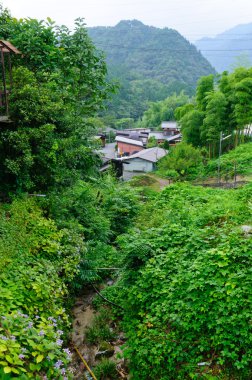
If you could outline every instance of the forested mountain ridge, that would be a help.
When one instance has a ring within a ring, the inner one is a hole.
[[[201,50],[204,56],[215,68],[218,72],[222,72],[225,70],[231,70],[233,66],[238,66],[238,65],[247,67],[252,65],[252,60],[252,23],[238,25],[218,35],[214,38],[209,38],[205,37],[195,42],[197,48]]]
[[[88,28],[88,32],[94,43],[97,47],[105,52],[110,78],[116,78],[120,81],[121,85],[120,91],[113,100],[110,106],[110,112],[112,112],[118,117],[129,117],[138,118],[146,108],[148,102],[161,100],[174,93],[183,90],[191,96],[194,92],[198,78],[215,72],[209,63],[194,46],[190,43],[175,30],[167,28],[162,29],[145,25],[142,22],[135,20],[120,21],[115,27],[96,27]]]

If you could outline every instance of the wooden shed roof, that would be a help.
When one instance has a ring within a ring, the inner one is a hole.
[[[13,45],[8,41],[0,40],[0,49],[4,50],[2,51],[8,53],[10,52],[16,54],[21,54],[21,52]]]

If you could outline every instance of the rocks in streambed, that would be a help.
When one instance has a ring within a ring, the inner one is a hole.
[[[110,344],[106,342],[102,342],[99,347],[98,351],[95,355],[95,359],[97,360],[102,358],[104,357],[108,358],[113,356],[115,352],[115,351],[114,347]]]

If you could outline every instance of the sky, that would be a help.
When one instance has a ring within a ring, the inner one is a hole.
[[[166,27],[175,29],[190,41],[194,41],[204,36],[214,36],[237,25],[252,22],[252,0],[67,0],[0,0],[1,3],[10,10],[13,17],[20,18],[31,18],[44,19],[48,16],[61,26],[63,24],[72,29],[76,18],[81,17],[85,18],[87,26],[114,26],[121,20],[137,19],[148,25],[159,27]]]

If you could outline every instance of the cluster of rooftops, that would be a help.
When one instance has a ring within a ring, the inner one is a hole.
[[[145,149],[147,145],[150,138],[156,139],[158,145],[167,141],[170,145],[174,145],[181,141],[181,135],[179,127],[175,121],[169,121],[167,122],[162,122],[161,127],[161,131],[153,131],[148,128],[128,129],[120,131],[116,131],[116,136],[115,140],[118,148],[117,153],[119,157],[129,156],[136,153],[140,150]]]
[[[181,136],[180,129],[175,121],[162,122],[160,131],[154,131],[149,128],[128,129],[115,131],[115,143],[106,144],[105,135],[102,135],[103,147],[101,151],[101,156],[103,164],[101,171],[107,170],[111,161],[123,177],[126,172],[149,172],[155,170],[156,163],[169,152],[158,145],[168,142],[169,146],[181,142]],[[147,148],[150,138],[156,139],[156,146],[151,148]]]

